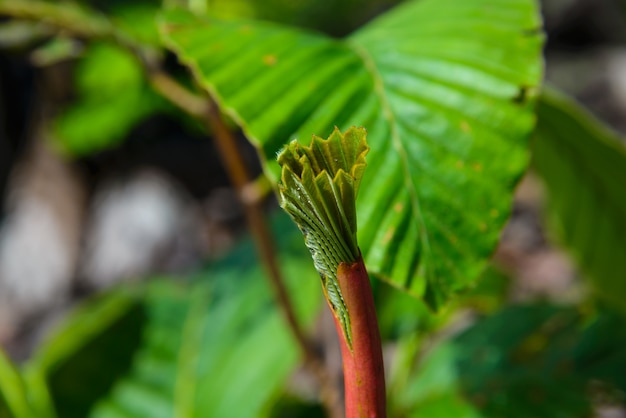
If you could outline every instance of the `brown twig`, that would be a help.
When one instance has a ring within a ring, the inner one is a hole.
[[[87,12],[84,8],[74,4],[67,4],[63,6],[45,1],[21,0],[13,0],[11,1],[0,1],[0,13],[13,17],[25,20],[30,20],[43,22],[51,26],[70,33],[75,36],[89,38],[112,37],[114,30],[108,19],[102,15],[94,11]]]
[[[206,99],[193,93],[184,87],[170,76],[159,69],[154,70],[148,70],[148,76],[150,83],[154,90],[173,104],[189,114],[200,119],[204,118],[208,112],[209,104]]]
[[[240,196],[245,208],[245,215],[262,262],[266,270],[279,305],[293,334],[297,341],[307,366],[320,382],[322,399],[331,417],[338,417],[342,415],[340,402],[331,377],[297,320],[293,306],[287,292],[276,258],[275,246],[263,212],[261,199],[244,198],[252,180],[246,166],[236,145],[235,137],[223,120],[217,104],[210,98],[210,105],[207,114],[207,119],[219,152],[225,164],[227,170]]]

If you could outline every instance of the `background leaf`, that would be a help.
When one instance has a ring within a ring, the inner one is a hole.
[[[141,2],[134,1],[132,2],[123,2],[111,4],[111,19],[114,24],[126,34],[130,36],[136,41],[140,42],[144,46],[160,47],[160,37],[158,33],[156,22],[156,17],[160,9],[159,2],[151,2],[153,1]]]
[[[142,68],[136,57],[129,52],[116,45],[108,43],[94,43],[89,46],[77,67],[76,84],[78,99],[55,120],[54,129],[56,144],[66,153],[76,156],[81,156],[105,149],[120,143],[136,124],[152,113],[169,109],[165,101],[149,88],[146,82]]]
[[[34,382],[42,382],[59,417],[149,417],[154,418],[178,416],[195,417],[257,417],[269,414],[287,379],[299,362],[300,352],[277,307],[261,266],[257,263],[252,242],[245,242],[227,258],[211,266],[199,276],[188,282],[157,280],[130,290],[122,289],[108,293],[89,303],[72,315],[25,367],[25,374]],[[286,216],[279,219],[276,228],[281,231],[280,258],[299,317],[308,325],[319,310],[322,294],[318,275],[301,240],[301,235]]]
[[[624,299],[626,295],[626,242],[624,235],[626,228],[626,150],[617,135],[609,131],[589,114],[570,100],[554,92],[549,91],[542,95],[538,108],[539,118],[536,137],[533,143],[533,166],[544,181],[547,189],[549,226],[553,228],[561,241],[574,255],[583,272],[591,279],[595,292],[618,308],[624,310]]]
[[[130,368],[133,356],[140,343],[140,333],[145,323],[145,316],[138,296],[126,291],[120,291],[94,300],[80,309],[66,321],[60,329],[42,346],[25,366],[30,381],[44,382],[58,416],[71,418],[87,416],[94,402],[109,392],[113,384]]]
[[[367,127],[371,152],[358,201],[359,243],[370,271],[436,306],[453,292],[467,286],[478,276],[495,244],[509,212],[512,189],[527,163],[526,138],[533,126],[532,103],[541,74],[539,19],[535,1],[472,0],[459,5],[457,1],[428,0],[405,3],[342,41],[278,25],[253,22],[208,20],[178,10],[165,15],[161,27],[165,42],[190,66],[199,82],[216,96],[223,110],[236,120],[262,153],[267,174],[275,179],[279,171],[273,156],[287,142],[295,137],[307,144],[312,133],[326,138],[336,124],[342,131],[353,125]]]
[[[392,378],[389,394],[391,416],[416,418],[420,417],[439,418],[451,417],[478,418],[482,416],[478,411],[461,393],[460,388],[459,373],[456,366],[456,348],[451,344],[445,343],[428,353],[418,366],[413,368],[405,380],[398,381],[398,375],[406,375],[406,370],[397,369]],[[415,367],[415,354],[420,351],[416,337],[401,339],[398,349],[398,359],[408,358]]]
[[[22,378],[16,368],[0,349],[0,418],[28,418],[33,414],[27,398],[26,388]]]
[[[625,393],[623,371],[626,366],[626,356],[622,347],[626,336],[623,316],[611,311],[581,312],[574,308],[543,304],[505,307],[492,315],[480,318],[461,333],[443,341],[412,337],[405,337],[399,341],[396,359],[392,369],[389,394],[392,416],[427,416],[431,418],[447,418],[453,416],[484,417],[503,417],[580,418],[592,416],[594,405],[623,405]]]
[[[462,386],[468,395],[487,417],[587,417],[591,412],[590,400],[586,395],[586,379],[578,374],[570,365],[572,352],[580,335],[579,327],[582,319],[575,310],[540,304],[527,306],[508,307],[494,315],[482,320],[454,340],[457,351],[457,360]]]

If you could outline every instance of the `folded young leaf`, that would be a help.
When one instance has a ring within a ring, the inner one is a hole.
[[[336,128],[327,140],[314,135],[310,146],[306,147],[294,140],[285,147],[278,156],[278,163],[283,167],[279,189],[281,206],[288,212],[305,236],[305,243],[311,252],[315,266],[321,277],[324,291],[331,307],[341,324],[347,341],[351,344],[351,334],[350,321],[341,289],[338,282],[337,272],[341,263],[352,263],[361,258],[357,243],[357,228],[355,203],[359,186],[365,167],[365,156],[369,150],[366,141],[366,129],[353,127],[342,133]]]
[[[355,203],[360,182],[366,166],[365,157],[369,149],[364,128],[351,127],[343,134],[336,128],[327,140],[314,136],[310,146],[306,147],[293,140],[277,157],[282,169],[281,181],[278,185],[281,205],[289,214],[302,231],[320,276],[328,304],[333,312],[342,352],[345,392],[345,417],[350,418],[364,417],[381,418],[386,417],[386,397],[382,349],[371,285],[357,243],[357,228]]]

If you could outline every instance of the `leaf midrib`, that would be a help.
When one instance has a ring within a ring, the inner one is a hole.
[[[422,244],[427,254],[432,254],[429,238],[417,193],[417,187],[411,175],[407,158],[407,152],[397,132],[397,123],[392,109],[385,92],[385,85],[373,58],[367,49],[354,40],[348,39],[346,43],[351,50],[360,58],[366,71],[371,75],[374,86],[374,91],[380,100],[384,118],[389,123],[391,132],[392,142],[400,158],[405,178],[405,183],[408,187],[413,213],[420,226],[420,235],[422,238]],[[429,276],[428,269],[424,275]]]

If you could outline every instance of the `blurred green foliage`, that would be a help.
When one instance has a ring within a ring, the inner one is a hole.
[[[109,15],[114,24],[139,43],[145,46],[150,46],[158,49],[161,45],[156,23],[157,16],[161,9],[158,2],[127,1],[125,2],[108,2],[107,7]]]
[[[626,147],[621,139],[573,101],[553,91],[547,91],[539,102],[537,135],[533,143],[533,166],[543,179],[547,190],[549,223],[557,238],[572,252],[585,275],[590,278],[595,292],[614,306],[626,313],[624,298],[626,291],[626,242],[624,238],[626,230]]]
[[[76,67],[76,98],[65,111],[61,113],[55,122],[54,130],[56,142],[63,152],[76,156],[90,154],[112,146],[124,140],[132,128],[144,118],[154,113],[168,109],[169,105],[149,87],[143,73],[143,69],[136,56],[113,43],[90,43]]]
[[[570,307],[540,304],[506,307],[492,315],[484,317],[450,340],[439,341],[426,349],[426,355],[416,356],[415,339],[407,338],[400,342],[398,359],[409,359],[413,371],[409,373],[401,369],[392,377],[391,396],[393,416],[420,417],[424,416],[439,417],[459,416],[476,417],[546,417],[587,417],[592,415],[592,402],[600,400],[605,404],[620,405],[624,400],[624,384],[623,371],[626,367],[626,353],[622,348],[626,334],[624,318],[611,311],[582,312]]]
[[[624,405],[626,386],[626,327],[622,302],[626,296],[624,255],[626,159],[619,139],[569,100],[548,93],[533,107],[541,74],[539,22],[536,2],[528,0],[414,1],[340,41],[307,31],[257,22],[263,19],[344,37],[400,0],[301,2],[278,0],[113,1],[57,2],[2,0],[0,13],[26,6],[18,17],[42,8],[51,14],[33,25],[16,20],[1,24],[5,47],[37,45],[44,66],[62,59],[75,59],[75,96],[52,124],[58,146],[70,156],[85,156],[119,144],[146,118],[172,109],[148,84],[144,59],[164,60],[185,85],[199,84],[217,94],[225,110],[259,146],[271,176],[274,152],[293,136],[305,138],[341,124],[366,124],[375,143],[359,212],[362,247],[372,269],[396,286],[374,282],[381,332],[393,354],[389,392],[390,417],[468,417],[588,417],[599,404]],[[91,300],[71,315],[25,365],[15,366],[0,352],[0,418],[221,416],[252,417],[321,416],[321,406],[288,390],[286,381],[298,366],[298,351],[274,304],[250,240],[194,277],[166,278],[142,285],[117,289]],[[544,304],[507,306],[509,279],[487,262],[508,215],[513,188],[529,158],[525,140],[538,116],[537,136],[531,146],[534,167],[547,184],[549,220],[559,238],[573,253],[608,309],[592,297],[575,307]],[[277,252],[300,318],[309,326],[321,303],[318,279],[296,228],[284,219],[274,227],[281,243]],[[112,26],[114,35],[70,38],[63,30],[53,38],[55,14],[59,22],[90,22],[99,32]],[[398,288],[409,288],[441,305],[453,291],[465,289],[436,313]],[[168,57],[173,53],[195,71],[184,76]],[[141,47],[142,56],[120,45],[128,39]],[[197,15],[179,11],[161,14],[174,6],[185,6]]]
[[[272,295],[262,269],[255,257],[252,242],[245,242],[225,259],[208,266],[206,270],[186,280],[157,280],[146,284],[120,288],[88,302],[67,319],[22,369],[29,379],[43,381],[57,417],[170,417],[174,415],[224,417],[256,417],[268,414],[284,389],[287,378],[298,364],[299,351],[277,308],[272,302]],[[285,250],[281,259],[298,314],[303,323],[309,324],[320,307],[319,280],[299,233],[285,216],[276,220],[276,230],[281,232],[280,248]],[[6,387],[15,377],[5,363],[0,363],[0,388]],[[4,408],[0,414],[23,417]],[[43,405],[32,405],[33,410],[44,411]]]

